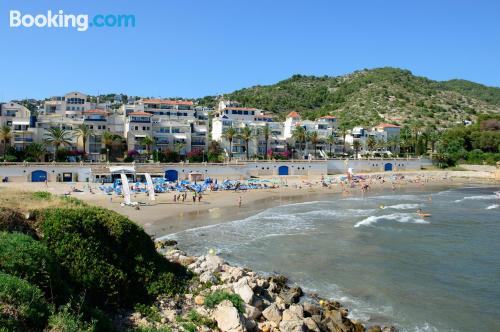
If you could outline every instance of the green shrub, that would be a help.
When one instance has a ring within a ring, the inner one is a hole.
[[[211,329],[216,330],[217,328],[217,322],[214,320],[206,316],[199,314],[196,310],[192,309],[187,315],[187,319],[194,324],[198,326],[199,326],[203,325],[208,327]]]
[[[172,329],[168,327],[157,327],[159,328],[153,327],[139,327],[132,329],[128,330],[128,332],[172,332]]]
[[[52,297],[52,295],[56,295],[56,299],[62,299],[66,297],[68,292],[67,288],[64,283],[56,263],[48,249],[44,244],[24,234],[18,233],[10,233],[2,232],[0,235],[0,271],[26,280],[42,289],[48,297]]]
[[[52,199],[52,194],[48,192],[41,191],[39,192],[33,192],[32,195],[33,198],[39,200],[48,200]]]
[[[47,331],[50,332],[77,332],[94,331],[95,329],[94,322],[88,323],[83,322],[82,318],[82,314],[76,314],[72,312],[70,305],[66,305],[57,313],[49,317]]]
[[[175,294],[184,293],[186,285],[185,279],[179,279],[178,276],[171,272],[164,272],[155,277],[155,280],[151,282],[148,286],[148,292],[152,297],[156,297],[160,295],[174,296]]]
[[[142,315],[150,320],[155,322],[159,322],[161,321],[161,317],[159,309],[154,305],[136,304],[134,308],[134,309]]]
[[[223,301],[228,299],[233,305],[240,313],[244,313],[244,302],[239,295],[230,293],[226,291],[215,291],[207,296],[205,299],[205,305],[210,308],[213,308]]]
[[[72,208],[50,208],[38,214],[39,223],[44,241],[70,277],[72,283],[78,291],[86,291],[86,296],[89,301],[97,305],[109,304],[107,305],[130,304],[151,301],[151,296],[160,293],[173,294],[180,289],[179,285],[184,283],[187,276],[185,269],[179,265],[171,263],[156,252],[154,244],[150,237],[138,226],[125,217],[115,212],[101,208],[84,206]],[[160,289],[159,284],[163,287],[175,287],[175,289]],[[172,276],[164,275],[168,272],[172,272]]]
[[[30,284],[26,281],[17,277],[0,272],[0,326],[8,330],[24,331],[37,330],[41,330],[46,324],[50,311],[50,307],[43,297],[43,292],[37,287]]]
[[[197,328],[195,324],[191,322],[183,322],[182,324],[181,322],[181,327],[187,332],[196,332],[197,330]]]

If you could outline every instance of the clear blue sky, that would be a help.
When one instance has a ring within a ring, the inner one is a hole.
[[[333,0],[182,0],[84,1],[2,0],[0,4],[0,38],[2,45],[0,56],[0,100],[29,97],[41,98],[78,90],[89,94],[119,92],[128,94],[161,97],[196,97],[227,92],[258,84],[271,84],[295,74],[340,75],[359,69],[386,66],[406,68],[416,74],[439,80],[462,78],[493,86],[500,86],[500,1],[396,0],[337,1]],[[105,28],[79,32],[69,29],[13,29],[9,27],[9,12],[13,9],[35,14],[63,9],[65,13],[106,14],[135,14],[137,27],[127,29]]]

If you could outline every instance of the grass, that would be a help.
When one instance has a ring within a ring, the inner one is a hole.
[[[205,299],[205,305],[210,308],[213,308],[223,301],[225,300],[229,300],[233,305],[240,313],[244,313],[244,302],[239,295],[230,293],[226,291],[215,291],[207,296]]]
[[[77,206],[86,205],[81,201],[72,197],[63,197],[55,196],[50,193],[41,191],[35,192],[24,191],[17,189],[0,187],[0,207],[10,208],[18,211],[22,213],[26,213],[35,210],[43,209],[51,207],[60,207]]]
[[[159,309],[156,306],[152,305],[150,306],[142,304],[136,304],[134,308],[135,310],[145,317],[151,321],[157,322],[161,322],[161,317]]]

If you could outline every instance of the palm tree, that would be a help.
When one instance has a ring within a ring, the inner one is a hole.
[[[186,145],[186,143],[182,141],[178,141],[174,143],[174,151],[178,153],[179,157],[180,156],[180,152]]]
[[[102,136],[102,142],[104,143],[106,151],[106,161],[109,162],[109,151],[112,147],[112,146],[116,139],[115,134],[114,136],[111,132],[105,131]]]
[[[412,145],[412,137],[410,128],[409,128],[405,126],[405,127],[402,128],[400,132],[400,145],[403,150],[405,150],[405,151],[407,154],[409,149]]]
[[[353,141],[353,147],[355,151],[355,157],[357,160],[358,156],[358,153],[361,146],[361,144],[359,140],[360,139],[357,139]]]
[[[374,136],[369,136],[366,141],[366,143],[367,147],[370,152],[373,152],[376,146],[377,142]]]
[[[2,141],[3,145],[3,160],[5,161],[7,145],[7,142],[10,142],[12,135],[11,128],[8,126],[5,125],[0,128],[0,140]]]
[[[376,140],[376,148],[379,150],[381,150],[381,152],[385,152],[385,150],[387,146],[387,142],[382,138]]]
[[[348,129],[348,128],[347,124],[342,123],[339,127],[340,132],[343,140],[343,151],[344,155],[346,151],[346,141],[345,141]]]
[[[267,159],[268,159],[268,153],[267,155],[268,147],[268,142],[272,132],[268,124],[265,125],[265,126],[260,129],[260,134],[264,137],[265,141],[265,145],[264,158]]]
[[[317,144],[320,143],[321,140],[317,132],[315,131],[308,134],[308,139],[311,143],[313,145],[314,151],[314,158],[318,157],[317,156]]]
[[[332,146],[335,145],[336,141],[336,138],[334,134],[332,133],[326,137],[325,141],[329,146],[329,154],[330,158],[332,154]]]
[[[419,135],[422,125],[420,122],[416,121],[410,125],[411,132],[412,132],[414,136],[413,141],[413,151],[415,155],[417,154],[417,150]]]
[[[246,158],[248,161],[249,157],[249,142],[254,136],[253,132],[251,128],[245,125],[245,126],[237,136],[238,138],[243,140],[245,142],[245,146]]]
[[[38,143],[30,143],[26,148],[26,154],[31,157],[37,161],[41,162],[46,153],[47,152],[44,144]]]
[[[150,152],[151,148],[155,142],[150,136],[147,136],[143,138],[142,142],[146,147],[148,157],[150,156]]]
[[[74,134],[77,139],[81,138],[82,140],[84,157],[86,154],[86,145],[87,141],[90,136],[93,136],[93,131],[88,125],[84,124],[80,124],[74,131]]]
[[[66,130],[59,127],[54,127],[47,129],[47,133],[45,133],[45,141],[51,145],[54,146],[54,160],[56,159],[57,153],[60,147],[65,145],[69,145],[71,144],[70,140],[70,136],[71,136],[70,132]]]
[[[299,148],[301,152],[302,156],[303,154],[303,147],[305,144],[307,140],[307,136],[308,136],[305,128],[301,126],[296,126],[293,131],[292,134],[292,138],[296,140],[295,141],[299,143]]]
[[[229,157],[231,161],[232,155],[232,147],[233,139],[237,136],[237,132],[236,131],[233,127],[230,127],[226,129],[223,135],[225,139],[229,142]]]
[[[395,153],[397,148],[399,144],[399,136],[395,135],[391,135],[393,136],[389,136],[387,140],[387,145],[393,154],[394,153]]]
[[[440,138],[440,134],[438,131],[434,130],[432,130],[429,135],[429,140],[431,144],[431,152],[434,153],[435,151],[435,146],[437,142],[438,142]]]

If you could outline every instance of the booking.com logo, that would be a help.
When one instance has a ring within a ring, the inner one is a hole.
[[[27,14],[23,14],[18,10],[10,10],[10,28],[20,28],[18,27],[30,28],[34,27],[41,28],[73,28],[80,32],[87,31],[91,27],[95,27],[99,28],[106,27],[122,27],[124,28],[135,27],[135,15],[119,14],[107,14],[109,15],[98,14],[91,17],[86,14],[80,14],[76,15],[72,14],[65,14],[62,9],[54,13],[49,9],[46,14],[39,14],[35,15]]]

